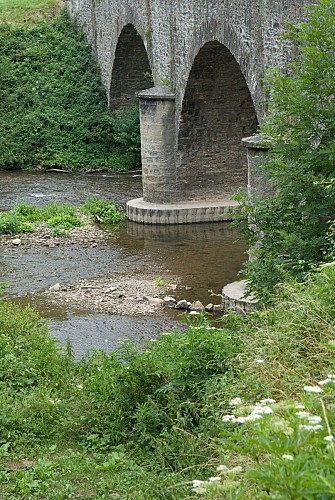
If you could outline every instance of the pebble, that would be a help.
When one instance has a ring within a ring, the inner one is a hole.
[[[56,292],[60,291],[61,287],[60,283],[57,283],[55,284],[48,289],[48,290],[52,292]]]
[[[143,296],[143,300],[147,301],[149,304],[150,305],[159,306],[163,306],[165,301],[159,298],[147,296]]]

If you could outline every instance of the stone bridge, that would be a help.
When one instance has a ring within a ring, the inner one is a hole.
[[[236,205],[230,198],[239,187],[259,189],[261,182],[255,171],[253,157],[258,153],[257,142],[249,138],[255,133],[266,112],[265,96],[262,84],[267,68],[275,65],[284,66],[292,56],[292,47],[280,39],[286,22],[303,20],[304,7],[313,0],[67,0],[67,6],[71,16],[85,32],[101,69],[102,80],[107,92],[110,109],[132,106],[136,94],[139,98],[140,106],[143,182],[143,199],[128,201],[127,212],[129,219],[146,223],[179,223],[229,219],[227,208]]]

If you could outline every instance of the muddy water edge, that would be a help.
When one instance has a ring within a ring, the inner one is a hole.
[[[133,313],[119,314],[98,310],[94,305],[87,286],[87,300],[78,304],[55,301],[47,290],[57,282],[69,289],[80,282],[94,283],[98,279],[114,282],[118,276],[135,277],[134,283],[151,280],[163,275],[167,286],[164,291],[176,299],[199,300],[206,304],[210,302],[219,303],[221,299],[210,297],[209,289],[218,294],[224,285],[234,280],[246,259],[246,246],[237,233],[226,223],[159,226],[140,225],[127,221],[116,228],[103,228],[103,238],[91,245],[73,244],[49,246],[0,246],[0,282],[9,282],[3,295],[23,305],[32,304],[49,325],[51,334],[64,346],[69,339],[77,358],[95,348],[102,348],[108,352],[117,346],[120,339],[153,339],[161,332],[184,327],[183,315],[169,309],[155,308],[147,313],[137,314],[135,306]],[[0,210],[10,209],[19,201],[24,200],[39,206],[54,202],[79,204],[94,196],[103,197],[115,202],[123,209],[127,200],[140,197],[142,193],[142,176],[135,174],[114,174],[104,173],[86,174],[55,172],[0,171]],[[150,291],[141,288],[133,293],[140,301]],[[112,296],[105,300],[113,300]]]

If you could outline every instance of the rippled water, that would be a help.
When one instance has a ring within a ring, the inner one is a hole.
[[[51,331],[63,345],[68,337],[73,344],[76,355],[81,356],[90,349],[98,347],[108,350],[113,349],[120,338],[130,338],[137,341],[140,337],[151,338],[159,333],[179,324],[179,319],[165,311],[158,317],[141,318],[103,314],[94,314],[88,310],[78,311],[48,303],[38,294],[57,282],[68,282],[119,271],[136,271],[139,275],[149,268],[161,268],[180,278],[181,284],[187,287],[187,296],[180,297],[191,301],[200,299],[204,304],[211,301],[208,289],[220,294],[222,286],[235,279],[246,257],[244,243],[238,240],[238,233],[226,223],[219,223],[165,226],[154,226],[140,225],[129,221],[121,226],[117,235],[110,238],[106,229],[107,245],[90,248],[84,248],[77,245],[51,248],[21,248],[0,249],[0,281],[10,281],[10,286],[6,292],[11,298],[24,304],[32,302],[44,318],[49,322]],[[99,196],[111,199],[123,207],[127,200],[140,197],[142,193],[141,176],[132,174],[79,174],[55,172],[42,173],[16,172],[0,172],[0,210],[11,208],[18,200],[25,200],[40,206],[52,202],[83,203],[88,197]],[[36,293],[33,302],[29,292]]]

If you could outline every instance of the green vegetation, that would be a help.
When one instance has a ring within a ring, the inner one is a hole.
[[[258,258],[247,264],[247,276],[254,290],[263,298],[269,299],[277,283],[294,278],[302,282],[319,263],[334,259],[335,239],[334,225],[335,205],[335,172],[334,168],[335,148],[335,102],[334,98],[335,38],[335,0],[320,0],[317,5],[310,6],[308,10],[310,19],[307,23],[292,27],[288,35],[297,52],[297,60],[288,67],[286,73],[275,68],[269,76],[269,115],[261,130],[271,147],[268,162],[264,167],[265,172],[275,188],[275,196],[264,200],[252,198],[244,200],[245,227],[251,248],[256,244],[255,255]]]
[[[106,224],[114,224],[123,220],[124,220],[124,214],[117,210],[116,205],[103,198],[91,198],[84,203],[83,208],[87,210],[89,215],[94,217],[94,219],[101,223]]]
[[[307,286],[285,287],[275,307],[243,317],[228,313],[214,326],[202,315],[191,318],[186,334],[175,331],[163,333],[154,341],[146,341],[140,348],[127,341],[120,342],[120,347],[110,354],[98,350],[82,361],[74,361],[69,345],[60,351],[48,336],[47,327],[30,308],[21,309],[7,302],[0,302],[0,401],[2,409],[0,423],[0,480],[3,498],[109,498],[113,495],[123,498],[153,499],[208,498],[246,499],[265,498],[299,498],[332,499],[334,494],[335,480],[333,471],[335,415],[334,336],[335,328],[335,264],[321,268]]]
[[[124,214],[119,211],[115,204],[100,198],[91,198],[85,202],[82,206],[77,207],[65,204],[53,203],[41,208],[25,202],[20,202],[12,209],[6,212],[0,213],[0,234],[16,234],[34,231],[34,226],[44,223],[47,226],[52,228],[55,235],[64,234],[68,230],[72,228],[81,226],[85,221],[84,215],[93,221],[105,224],[114,224],[124,220]]]
[[[159,276],[156,279],[155,277],[154,283],[158,286],[163,286],[165,285],[165,281],[163,277]]]
[[[90,48],[82,35],[78,33],[63,11],[49,19],[50,7],[54,8],[54,1],[26,2],[7,1],[0,3],[0,9],[8,9],[8,23],[1,22],[0,28],[0,168],[10,169],[19,168],[54,167],[77,170],[82,169],[102,169],[127,170],[140,167],[139,111],[137,103],[128,111],[111,114],[108,110],[106,94],[100,80],[97,64],[93,61]],[[25,7],[22,20],[29,15],[33,22],[15,24],[11,22],[22,19],[15,14]]]

